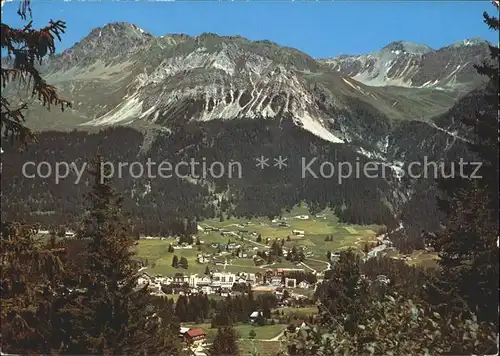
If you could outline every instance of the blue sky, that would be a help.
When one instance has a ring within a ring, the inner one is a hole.
[[[68,29],[57,51],[70,47],[88,34],[92,29],[112,22],[123,21],[132,23],[158,36],[170,33],[185,33],[189,35],[198,35],[204,32],[212,32],[221,35],[240,35],[253,40],[266,39],[304,51],[314,57],[329,57],[341,54],[355,54],[375,51],[393,41],[402,40],[427,44],[434,48],[439,48],[456,41],[474,37],[482,37],[494,43],[498,43],[498,34],[489,30],[482,20],[482,14],[485,10],[491,13],[494,8],[490,2],[476,1],[459,2],[453,1],[418,1],[384,2],[380,1],[302,2],[280,1],[270,2],[259,0],[247,2],[208,1],[174,2],[115,2],[107,1],[99,2],[85,1],[73,2],[33,0],[33,18],[35,27],[41,27],[50,19],[67,21]],[[17,15],[18,1],[4,4],[2,21],[17,26],[23,24]]]

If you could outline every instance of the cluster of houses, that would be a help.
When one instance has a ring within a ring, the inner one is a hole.
[[[231,295],[235,285],[243,285],[248,286],[256,291],[267,291],[279,294],[281,288],[298,288],[307,289],[314,286],[305,281],[298,282],[293,278],[285,278],[287,272],[294,271],[304,271],[301,269],[285,269],[271,269],[263,271],[263,273],[251,273],[241,272],[235,273],[224,271],[219,271],[213,272],[209,275],[188,274],[178,273],[172,276],[151,276],[142,269],[139,272],[137,284],[140,287],[147,285],[151,293],[157,295],[164,295],[163,288],[171,286],[178,287],[178,294],[193,294],[202,293],[208,295],[212,295],[217,294],[223,296]]]

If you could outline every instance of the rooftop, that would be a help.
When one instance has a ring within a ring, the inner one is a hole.
[[[188,329],[187,333],[190,337],[205,336],[206,334],[206,333],[203,329],[199,328]]]

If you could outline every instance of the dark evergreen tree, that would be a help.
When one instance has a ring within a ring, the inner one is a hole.
[[[239,351],[237,343],[237,336],[235,330],[232,326],[223,326],[218,328],[217,334],[209,350],[209,355],[212,356],[229,356],[227,355],[235,356],[239,355]]]
[[[183,267],[181,268],[187,269],[188,267],[188,261],[186,257],[182,256],[179,263],[178,262],[178,266]]]
[[[498,322],[498,309],[499,251],[498,247],[499,171],[499,138],[498,134],[499,120],[498,116],[499,104],[498,46],[490,46],[492,61],[487,61],[482,65],[476,67],[479,73],[490,77],[484,93],[484,101],[480,111],[463,119],[464,123],[475,132],[475,140],[470,143],[470,150],[476,154],[482,165],[479,171],[474,174],[481,179],[458,177],[437,180],[445,196],[439,199],[439,206],[446,215],[444,225],[446,229],[434,236],[428,235],[428,242],[432,244],[440,256],[439,264],[443,267],[438,281],[430,284],[430,293],[435,297],[441,294],[441,297],[430,301],[439,304],[441,308],[449,312],[462,313],[465,308],[476,314],[480,320]],[[499,28],[499,19],[484,13],[484,21],[491,29],[498,32]],[[470,178],[476,166],[469,166],[470,170],[465,172]],[[499,2],[494,2],[497,9]]]
[[[134,257],[134,249],[136,242],[127,227],[121,205],[122,198],[116,193],[105,178],[109,172],[103,171],[100,158],[90,172],[95,178],[94,186],[88,196],[89,208],[83,220],[82,227],[78,234],[79,239],[88,241],[86,248],[83,252],[85,261],[82,273],[76,281],[78,288],[69,294],[70,298],[62,309],[67,312],[62,318],[63,322],[62,329],[71,333],[64,341],[64,353],[79,354],[137,354],[143,352],[145,344],[149,343],[153,349],[157,345],[162,350],[163,341],[159,344],[155,345],[166,326],[159,322],[155,309],[151,307],[151,297],[145,288],[137,289],[137,283],[139,263]]]
[[[36,227],[13,223],[2,223],[1,228],[0,252],[1,258],[0,311],[1,321],[1,350],[6,353],[35,354],[57,352],[61,349],[64,336],[57,324],[53,324],[51,319],[58,315],[57,308],[64,290],[61,286],[64,276],[64,262],[65,249],[56,242],[56,236],[52,235],[50,242],[45,244],[35,237]]]
[[[71,103],[59,97],[54,86],[48,84],[41,76],[36,63],[41,63],[46,56],[55,53],[55,38],[61,39],[60,35],[65,32],[66,24],[62,21],[50,21],[49,25],[39,30],[33,28],[30,0],[21,0],[18,13],[23,21],[30,17],[30,21],[22,28],[13,28],[2,22],[1,27],[2,38],[1,43],[2,53],[14,58],[12,67],[6,62],[2,62],[1,74],[2,88],[8,83],[25,76],[26,80],[17,81],[26,85],[25,89],[45,107],[60,106],[63,111],[66,107],[71,107]],[[29,108],[26,103],[16,107],[12,107],[10,102],[2,94],[1,99],[1,114],[0,129],[13,143],[16,139],[20,144],[25,145],[35,138],[34,132],[24,125],[25,118],[23,113]]]
[[[172,267],[177,268],[178,268],[179,263],[179,259],[178,259],[177,255],[174,255],[172,261]]]
[[[316,291],[316,295],[321,302],[320,311],[325,323],[340,323],[347,330],[354,332],[357,326],[361,321],[364,303],[370,296],[367,283],[361,279],[360,264],[359,258],[352,249],[341,253],[338,262],[334,265],[328,278],[325,282],[320,285]]]

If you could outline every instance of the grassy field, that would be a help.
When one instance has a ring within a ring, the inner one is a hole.
[[[312,288],[305,289],[297,288],[291,288],[290,291],[295,292],[293,293],[304,295],[310,297],[312,297],[314,294],[314,289]]]
[[[166,276],[172,275],[178,272],[185,272],[203,274],[205,270],[206,266],[202,264],[197,263],[196,256],[199,252],[196,247],[189,249],[176,250],[172,253],[167,252],[169,245],[174,240],[140,240],[138,246],[138,257],[143,260],[148,259],[148,272],[152,274],[158,274]],[[179,259],[184,256],[188,261],[188,269],[186,270],[172,267],[172,260],[174,255],[177,255]]]
[[[300,316],[307,317],[318,313],[318,309],[317,307],[313,307],[295,308],[287,307],[285,308],[281,308],[273,310],[273,314],[276,310],[278,310],[286,315],[292,314]]]
[[[256,350],[260,356],[275,356],[281,349],[286,350],[286,345],[281,343],[280,341],[270,341],[248,340],[239,340],[238,344],[239,348],[239,352],[240,356],[246,356],[255,355]]]
[[[239,339],[249,339],[249,334],[251,330],[255,331],[256,335],[255,339],[266,340],[272,339],[280,334],[284,330],[286,329],[288,325],[282,324],[269,325],[261,326],[255,326],[248,324],[236,324],[234,327],[236,331],[237,335]],[[203,324],[186,324],[182,326],[188,327],[192,327],[201,328],[207,332],[207,336],[208,340],[213,340],[217,333],[217,328],[211,328],[211,325],[207,323]]]
[[[265,248],[265,239],[270,238],[270,244],[275,239],[285,239],[285,247],[301,246],[313,255],[304,262],[314,270],[321,271],[326,268],[326,255],[327,251],[333,251],[349,247],[355,247],[362,249],[365,242],[374,242],[378,226],[369,226],[349,225],[337,222],[338,220],[330,210],[326,210],[315,216],[310,215],[304,205],[295,208],[290,212],[285,212],[283,216],[289,226],[282,227],[266,218],[244,219],[238,219],[234,218],[220,222],[217,218],[200,222],[201,227],[213,227],[228,231],[248,230],[248,233],[240,233],[242,237],[232,236],[221,236],[220,232],[199,232],[198,236],[202,243],[200,246],[193,246],[193,249],[178,249],[173,253],[168,253],[168,247],[171,242],[175,245],[175,240],[140,240],[138,246],[138,257],[143,260],[148,259],[148,271],[153,274],[172,275],[179,272],[203,274],[207,265],[197,263],[196,256],[200,253],[215,255],[218,249],[211,247],[212,243],[225,245],[230,240],[243,246],[250,256],[255,252],[253,248],[257,247],[261,250]],[[252,258],[235,258],[226,265],[226,270],[232,272],[238,272],[242,271],[254,273],[264,270],[254,265]],[[184,257],[189,261],[187,270],[173,268],[171,264],[174,253],[179,258]],[[280,263],[262,268],[298,268],[296,265],[283,259]],[[305,233],[304,237],[293,236],[292,230],[301,230]],[[256,237],[250,233],[262,234],[262,243],[256,243]],[[310,219],[300,219],[300,215],[308,215]],[[332,241],[325,241],[326,236],[333,236]],[[224,266],[216,266],[217,269],[222,270]],[[291,241],[286,241],[289,235]],[[214,264],[207,264],[212,268]],[[231,256],[226,256],[229,260]]]
[[[437,254],[437,253],[432,252],[428,252],[424,250],[418,250],[420,251],[415,251],[410,255],[410,259],[407,264],[414,265],[418,265],[424,267],[431,268],[435,268],[438,266],[438,262],[439,258]]]

